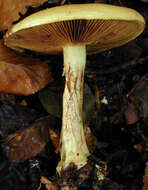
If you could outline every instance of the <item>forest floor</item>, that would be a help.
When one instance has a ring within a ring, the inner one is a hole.
[[[83,101],[91,106],[84,106],[84,117],[86,129],[91,129],[90,133],[86,135],[89,145],[92,150],[89,159],[91,168],[88,175],[77,185],[79,190],[148,190],[148,72],[147,68],[148,60],[148,27],[146,26],[144,32],[137,38],[131,42],[121,47],[117,48],[98,54],[88,56],[85,74],[85,83],[84,94],[87,98]],[[59,188],[60,181],[56,173],[56,167],[60,157],[58,148],[59,137],[61,126],[61,97],[64,87],[64,78],[62,77],[63,59],[61,55],[41,55],[30,52],[26,52],[26,56],[30,56],[47,62],[52,74],[53,82],[49,84],[43,89],[32,95],[27,96],[15,95],[8,93],[0,93],[0,190],[42,190],[46,189],[44,182],[47,180],[49,189],[55,190]],[[102,1],[84,0],[70,0],[72,1],[48,0],[38,7],[33,7],[29,5],[26,13],[20,15],[20,20],[30,14],[46,8],[69,3],[90,3],[99,2],[128,7],[137,10],[145,19],[148,23],[148,0],[107,0]],[[6,28],[0,32],[1,40],[7,30]],[[77,180],[78,176],[73,174],[73,178]],[[100,175],[103,175],[103,179],[100,179]],[[20,136],[22,140],[18,140]]]

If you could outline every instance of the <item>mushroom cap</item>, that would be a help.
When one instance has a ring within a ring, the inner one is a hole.
[[[78,4],[59,6],[53,8],[49,8],[38,12],[27,17],[12,27],[10,31],[6,34],[5,39],[5,45],[13,49],[20,51],[27,49],[39,52],[46,53],[55,53],[62,52],[63,47],[69,45],[86,45],[86,49],[89,54],[96,53],[120,46],[134,39],[143,32],[145,25],[145,20],[139,13],[134,10],[127,8],[118,6],[114,6],[105,4],[94,4]]]

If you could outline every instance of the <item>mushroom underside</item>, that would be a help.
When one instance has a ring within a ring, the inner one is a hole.
[[[11,32],[5,42],[8,46],[14,49],[18,49],[21,51],[24,49],[28,49],[34,51],[45,53],[51,53],[56,54],[54,53],[62,52],[62,47],[66,45],[86,45],[88,54],[99,52],[110,49],[114,47],[120,46],[124,44],[138,36],[140,29],[143,24],[144,23],[136,21],[116,20],[108,20],[96,19],[94,20],[76,20],[64,21],[53,23],[41,25],[20,30],[15,33],[11,35]]]

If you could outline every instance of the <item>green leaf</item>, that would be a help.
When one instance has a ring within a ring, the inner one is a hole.
[[[53,115],[60,118],[62,115],[62,93],[52,91],[50,88],[48,88],[44,90],[39,93],[39,98],[41,102],[41,103],[46,111],[52,115]]]

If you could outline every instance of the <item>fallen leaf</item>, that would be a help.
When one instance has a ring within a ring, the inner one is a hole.
[[[132,90],[128,93],[127,97],[129,98],[131,102],[130,107],[128,105],[128,109],[132,112],[134,111],[135,113],[138,112],[139,114],[137,119],[141,118],[139,117],[146,118],[148,115],[148,74],[147,74],[145,75],[144,75]]]
[[[41,5],[48,0],[1,0],[0,3],[0,14],[1,12],[0,21],[0,30],[4,30],[9,28],[13,23],[13,22],[18,20],[20,17],[20,13],[23,14],[25,14],[27,11],[27,7],[31,6],[33,7],[37,7]]]
[[[0,41],[0,91],[2,92],[15,94],[28,95],[32,94],[43,88],[50,82],[53,80],[51,76],[50,70],[49,70],[47,62],[43,62],[39,60],[28,57],[24,57],[26,56],[22,54],[19,54],[3,46],[2,41]]]
[[[84,133],[87,145],[90,152],[91,153],[93,153],[94,149],[95,150],[97,139],[96,138],[91,131],[89,127],[89,123],[85,123],[87,124],[84,124]]]
[[[124,113],[126,120],[127,124],[130,125],[136,123],[139,119],[138,115],[138,111],[133,104],[128,103],[128,105]]]
[[[40,180],[42,184],[43,183],[45,186],[47,190],[56,190],[59,188],[54,184],[52,184],[54,183],[50,181],[50,180],[43,176],[42,175]]]
[[[39,92],[39,98],[45,110],[52,115],[53,115],[60,118],[62,115],[62,93],[54,92],[52,91],[48,88],[44,89],[43,91]]]
[[[22,129],[28,126],[35,121],[38,117],[38,116],[37,112],[33,109],[29,108],[18,103],[14,103],[6,102],[0,106],[0,135],[3,137],[14,133],[18,130]]]
[[[60,148],[60,142],[59,144],[60,140],[60,136],[58,131],[56,130],[54,130],[50,128],[49,131],[50,141],[51,139],[52,143],[56,149],[56,151],[54,152],[58,153]]]
[[[41,152],[49,140],[49,134],[50,118],[46,117],[43,118],[38,120],[34,123],[28,127],[17,131],[13,134],[8,135],[8,136],[3,139],[4,143],[3,146],[6,153],[10,161],[11,160],[13,162],[19,162],[23,160],[30,159],[28,158],[34,157],[40,152]]]

